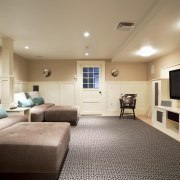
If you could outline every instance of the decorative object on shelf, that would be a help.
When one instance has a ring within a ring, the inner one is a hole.
[[[117,69],[112,69],[111,74],[112,76],[117,77],[119,73],[119,70]]]
[[[44,76],[45,77],[49,77],[51,74],[51,70],[46,68],[46,70],[45,68],[43,74]]]

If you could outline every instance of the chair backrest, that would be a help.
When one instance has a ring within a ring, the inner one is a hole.
[[[136,106],[136,100],[137,94],[121,94],[121,98],[119,99],[120,101],[120,107],[123,108],[135,108]]]

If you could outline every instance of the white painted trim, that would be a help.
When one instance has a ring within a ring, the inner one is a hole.
[[[176,70],[176,69],[180,69],[180,64],[176,64],[176,65],[169,66],[167,67],[161,68],[160,73],[160,77],[163,78],[169,79],[169,71]]]

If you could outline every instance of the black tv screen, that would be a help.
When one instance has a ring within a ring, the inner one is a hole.
[[[170,89],[170,98],[173,99],[180,99],[180,69],[177,70],[169,71]]]

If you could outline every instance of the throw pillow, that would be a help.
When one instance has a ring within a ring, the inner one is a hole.
[[[29,92],[27,93],[30,98],[32,99],[40,97],[40,95],[38,91],[31,91],[33,92]]]
[[[34,104],[33,100],[29,98],[30,99],[23,99],[18,101],[18,106],[21,107],[33,107],[34,105]]]
[[[16,93],[15,92],[14,97],[15,106],[18,106],[18,101],[20,100],[24,100],[25,99],[26,100],[27,99],[25,93],[23,92],[18,92],[20,93]]]
[[[7,113],[2,104],[0,104],[0,119],[4,118],[8,116]]]
[[[41,97],[36,97],[38,98],[34,98],[33,101],[36,106],[43,104],[44,104],[44,99]]]

